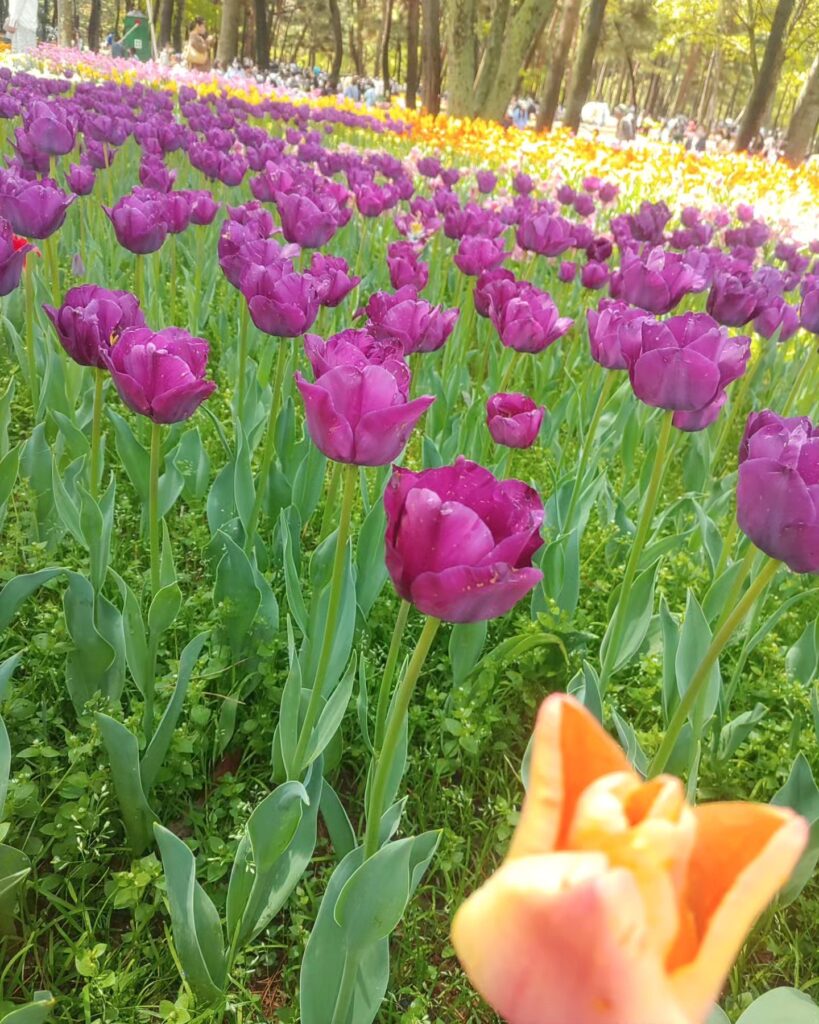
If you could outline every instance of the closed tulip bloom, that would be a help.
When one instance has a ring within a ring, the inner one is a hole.
[[[434,400],[434,396],[422,396],[412,401],[408,400],[409,372],[403,361],[394,359],[372,364],[357,358],[348,363],[340,362],[318,375],[314,383],[308,382],[299,372],[295,375],[297,385],[304,401],[307,429],[315,445],[329,458],[335,461],[366,466],[387,465],[401,454],[418,420]]]
[[[595,261],[591,261],[584,265],[581,271],[581,282],[584,287],[591,290],[598,290],[604,287],[608,281],[610,276],[610,271],[608,266],[604,263]]]
[[[534,490],[518,480],[498,481],[488,470],[461,457],[453,465],[416,472],[400,467],[395,469],[383,497],[387,514],[386,543],[386,564],[397,593],[427,615],[453,622],[478,622],[504,615],[539,583],[543,574],[531,565],[532,556],[543,544],[539,531],[544,517],[542,501]]]
[[[515,191],[523,195],[529,195],[534,189],[534,183],[530,176],[523,172],[517,172],[512,179],[512,186]]]
[[[315,320],[320,306],[319,292],[314,279],[309,275],[292,272],[286,265],[274,265],[265,270],[250,283],[248,271],[243,274],[241,289],[247,300],[250,314],[255,325],[264,332],[277,337],[295,337],[302,334],[311,327]]]
[[[93,284],[79,286],[68,290],[59,309],[44,304],[43,308],[53,325],[60,343],[71,358],[81,365],[106,368],[105,354],[119,335],[129,328],[145,326],[145,319],[136,296],[126,291],[114,291]]]
[[[534,735],[529,786],[505,863],[460,907],[451,926],[454,948],[472,984],[508,1024],[703,1024],[754,921],[788,879],[808,841],[808,824],[791,810],[766,804],[718,803],[689,806],[681,780],[665,775],[644,782],[592,714],[571,696],[554,693],[541,706]]]
[[[701,275],[678,254],[655,248],[644,258],[624,252],[620,270],[611,279],[611,297],[625,300],[656,315],[666,314],[679,303],[685,294],[698,290],[705,284]]]
[[[518,287],[517,280],[512,272],[502,268],[486,271],[479,275],[473,293],[473,300],[476,311],[480,316],[488,318],[493,307],[500,308],[506,301],[517,293]]]
[[[490,397],[487,402],[487,426],[495,443],[512,448],[528,448],[534,443],[540,430],[545,413],[545,408],[537,405],[530,397],[520,393],[499,393]]]
[[[799,318],[802,327],[814,334],[819,334],[819,287],[813,286],[805,290],[803,296],[799,311]]]
[[[525,219],[518,228],[516,236],[518,244],[521,248],[546,256],[556,256],[561,254],[574,244],[573,226],[571,222],[561,217],[542,212]]]
[[[168,169],[161,157],[146,156],[141,162],[139,168],[139,179],[142,186],[162,192],[170,192],[176,179],[176,171]]]
[[[318,248],[331,240],[339,226],[337,217],[338,205],[330,196],[316,197],[312,198],[295,192],[291,193],[277,192],[275,198],[281,221],[282,231],[287,241],[298,244],[306,248]]]
[[[766,306],[758,313],[753,323],[754,329],[764,338],[769,339],[776,334],[778,342],[784,342],[788,340],[795,334],[799,327],[799,314],[797,308],[789,304],[782,297],[778,296],[770,300]]]
[[[476,180],[479,191],[483,194],[488,194],[494,191],[497,183],[497,177],[493,172],[486,170],[481,170],[476,173]]]
[[[624,350],[632,386],[637,397],[648,405],[675,411],[674,424],[678,429],[689,431],[703,429],[716,419],[726,399],[725,387],[744,373],[750,356],[750,340],[743,336],[730,337],[729,332],[706,313],[686,313],[661,322],[648,319],[643,322],[639,349],[629,347]]]
[[[190,223],[199,226],[206,226],[212,223],[222,205],[214,199],[210,191],[202,189],[200,190],[186,190],[190,208]]]
[[[68,195],[48,178],[38,182],[6,181],[0,194],[0,215],[9,221],[14,231],[29,238],[44,239],[56,232],[63,224],[68,208],[75,199],[75,195]]]
[[[748,273],[735,273],[720,272],[716,274],[706,301],[706,310],[718,322],[726,326],[741,326],[753,319],[761,310],[767,296],[751,278]]]
[[[85,164],[76,164],[72,163],[66,173],[66,182],[68,186],[75,195],[82,196],[90,195],[93,190],[95,182],[95,173],[92,167]]]
[[[542,351],[565,334],[572,326],[574,321],[570,318],[560,316],[556,305],[549,294],[528,284],[518,288],[517,293],[501,306],[490,311],[490,318],[497,330],[503,345],[521,352],[536,353]]]
[[[417,247],[409,242],[393,242],[388,245],[387,252],[387,262],[392,288],[399,289],[409,285],[420,292],[427,285],[429,278],[429,265],[420,260]]]
[[[578,268],[576,263],[572,261],[562,261],[558,268],[558,279],[564,283],[570,283],[575,279]]]
[[[27,253],[33,250],[34,246],[27,242],[25,238],[15,235],[9,223],[0,217],[0,296],[8,295],[18,287],[24,267]]]
[[[592,359],[609,370],[624,370],[628,368],[628,363],[625,353],[627,349],[638,354],[642,340],[642,325],[650,317],[644,310],[632,307],[625,303],[611,300],[602,300],[598,310],[587,309],[587,321]]]
[[[134,193],[121,197],[112,208],[103,207],[113,226],[119,245],[135,254],[149,254],[160,249],[166,238],[169,231],[167,198],[165,194],[145,189],[138,194]]]
[[[328,308],[334,308],[340,304],[346,296],[355,289],[361,280],[360,276],[351,274],[346,260],[341,257],[328,256],[321,253],[314,253],[306,273],[314,279],[318,293],[320,304]]]
[[[181,190],[166,193],[165,218],[169,234],[179,234],[185,231],[190,226],[191,210],[189,197],[187,192]]]
[[[819,429],[806,417],[782,417],[768,409],[749,416],[739,451],[739,465],[737,489],[737,519],[739,526],[755,545],[771,557],[785,562],[793,571],[801,573],[819,573],[819,452]]]
[[[477,277],[483,272],[497,269],[509,254],[504,248],[504,244],[502,238],[490,238],[478,236],[464,236],[461,240],[454,258],[455,264],[464,274]]]
[[[136,327],[124,331],[114,346],[103,351],[105,363],[122,400],[134,411],[158,423],[169,424],[189,419],[199,406],[216,388],[215,382],[204,380],[210,347],[204,339],[193,337],[181,328],[170,327],[155,333],[148,328]]]
[[[375,337],[386,340],[396,340],[402,345],[404,354],[435,351],[443,345],[451,333],[459,315],[459,309],[445,310],[418,297],[414,289],[407,286],[394,293],[378,292],[371,296],[365,309],[368,316],[367,327]]]
[[[24,118],[24,123],[29,137],[38,150],[51,156],[63,155],[68,153],[74,148],[77,128],[76,116],[69,114],[66,108],[53,101],[49,102],[34,100]]]

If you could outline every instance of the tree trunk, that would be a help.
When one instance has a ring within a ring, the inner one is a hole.
[[[183,45],[183,29],[185,9],[185,0],[176,0],[174,12],[173,27],[173,47],[175,52],[181,53]]]
[[[241,5],[240,0],[223,0],[222,11],[216,59],[221,63],[222,67],[226,67],[232,62],[236,55],[238,42],[239,22],[241,11]]]
[[[784,152],[787,159],[795,163],[803,160],[810,152],[813,137],[819,124],[819,54],[813,63],[800,93],[788,128],[784,146]]]
[[[72,47],[74,38],[74,7],[73,0],[57,0],[58,36],[59,45],[65,47]]]
[[[473,86],[475,78],[475,32],[476,4],[475,0],[451,0],[448,24],[448,70],[447,74],[448,92],[448,109],[450,114],[460,117],[474,114],[473,97]]]
[[[340,10],[337,0],[328,0],[334,44],[333,59],[329,79],[330,88],[335,92],[337,88],[343,57],[343,35]]]
[[[564,124],[575,132],[579,129],[582,109],[587,97],[591,81],[594,59],[602,31],[607,0],[591,0],[573,71],[567,99]]]
[[[389,53],[393,4],[393,0],[384,0],[384,13],[379,55],[380,73],[383,83],[385,98],[390,96],[390,64]]]
[[[671,114],[683,113],[686,105],[697,68],[700,60],[701,50],[701,45],[698,42],[691,47],[683,76],[678,88],[676,96],[672,104]]]
[[[539,36],[555,7],[555,0],[523,0],[507,29],[504,36],[497,74],[485,102],[478,112],[487,119],[502,120],[513,95],[519,75],[533,39]]]
[[[420,15],[419,0],[407,0],[407,55],[405,104],[408,109],[416,108],[419,73],[418,61],[419,19]]]
[[[489,32],[486,41],[474,84],[473,95],[474,110],[481,110],[485,104],[498,69],[511,0],[495,0],[492,10],[492,15]]]
[[[437,115],[440,110],[442,60],[440,40],[440,0],[422,0],[423,22],[422,66],[423,88],[423,102],[426,109],[430,114]]]
[[[255,28],[255,58],[257,66],[261,71],[266,71],[269,66],[270,43],[267,6],[266,0],[254,0]]]
[[[173,0],[161,0],[159,7],[158,26],[158,33],[157,46],[161,50],[170,42],[173,26]],[[89,24],[89,39],[90,37],[90,22]]]
[[[580,0],[564,0],[560,29],[556,43],[551,55],[552,58],[544,86],[536,126],[537,130],[551,129],[559,102],[560,92],[580,13]]]
[[[765,109],[776,86],[780,65],[784,38],[795,0],[778,0],[767,41],[758,76],[739,125],[734,148],[737,153],[746,150],[752,139],[759,129]]]
[[[92,0],[90,10],[87,33],[88,48],[95,53],[99,50],[100,42],[101,0]]]
[[[301,51],[304,41],[308,33],[309,26],[305,23],[291,52],[290,59],[290,64],[298,63],[298,56]]]
[[[363,77],[364,73],[364,67],[361,54],[356,44],[354,27],[350,25],[349,32],[349,42],[351,54],[355,67],[357,77]]]

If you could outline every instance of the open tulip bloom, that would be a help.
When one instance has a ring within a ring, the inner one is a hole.
[[[572,697],[554,694],[541,706],[533,741],[529,786],[518,825],[504,864],[459,908],[451,934],[457,955],[475,987],[508,1024],[703,1024],[752,924],[789,877],[808,841],[808,823],[788,809],[753,803],[715,803],[690,807],[681,780],[663,775],[644,782],[590,712]]]

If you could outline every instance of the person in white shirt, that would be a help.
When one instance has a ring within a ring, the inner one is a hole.
[[[28,52],[34,49],[37,44],[37,23],[38,7],[37,0],[10,0],[9,7],[9,13],[6,25],[7,30],[11,37],[12,45],[12,51],[17,53]]]

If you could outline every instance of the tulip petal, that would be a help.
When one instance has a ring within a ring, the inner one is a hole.
[[[715,398],[720,386],[720,374],[716,365],[697,353],[668,347],[649,351],[637,358],[630,370],[633,388],[638,397],[648,405],[669,410],[698,410],[709,404]]]
[[[196,410],[216,389],[216,382],[201,380],[197,381],[193,380],[171,389],[164,390],[153,397],[151,404],[151,417],[155,422],[168,424],[182,421],[188,419]]]
[[[622,772],[634,774],[630,764],[622,750],[590,712],[573,697],[556,693],[548,697],[541,706],[535,727],[529,785],[516,831],[509,852],[510,859],[551,852],[567,837],[578,800],[585,789],[593,782],[607,774]]]
[[[533,856],[507,862],[459,908],[452,925],[452,940],[458,956],[473,985],[509,1024],[691,1024],[671,999],[660,959],[647,944],[644,906],[633,877],[626,869],[611,869],[604,853],[560,853],[541,857]]]
[[[814,504],[807,487],[797,471],[771,459],[760,458],[743,462],[739,467],[737,489],[737,521],[743,532],[764,552],[774,558],[784,558],[789,551],[783,544],[783,532],[785,528],[813,522],[816,516]]]
[[[416,423],[434,401],[434,396],[423,396],[410,402],[399,404],[383,409],[376,409],[362,416],[355,429],[355,460],[358,465],[377,466],[386,465],[401,454]]]
[[[423,572],[414,579],[411,586],[412,602],[425,614],[454,623],[468,623],[489,620],[504,615],[542,580],[543,574],[539,569],[531,568],[516,569],[503,562],[484,566],[457,566],[438,572]]]
[[[307,427],[314,444],[329,458],[342,462],[352,462],[354,458],[354,441],[352,429],[346,419],[336,411],[331,395],[321,385],[309,383],[297,372],[296,382],[304,402]]]
[[[711,803],[694,808],[697,821],[696,838],[688,871],[687,899],[700,940],[695,958],[673,972],[672,985],[679,1003],[693,1020],[700,1020],[717,996],[725,977],[754,921],[789,877],[807,843],[809,831],[806,821],[788,809],[753,803]]]

